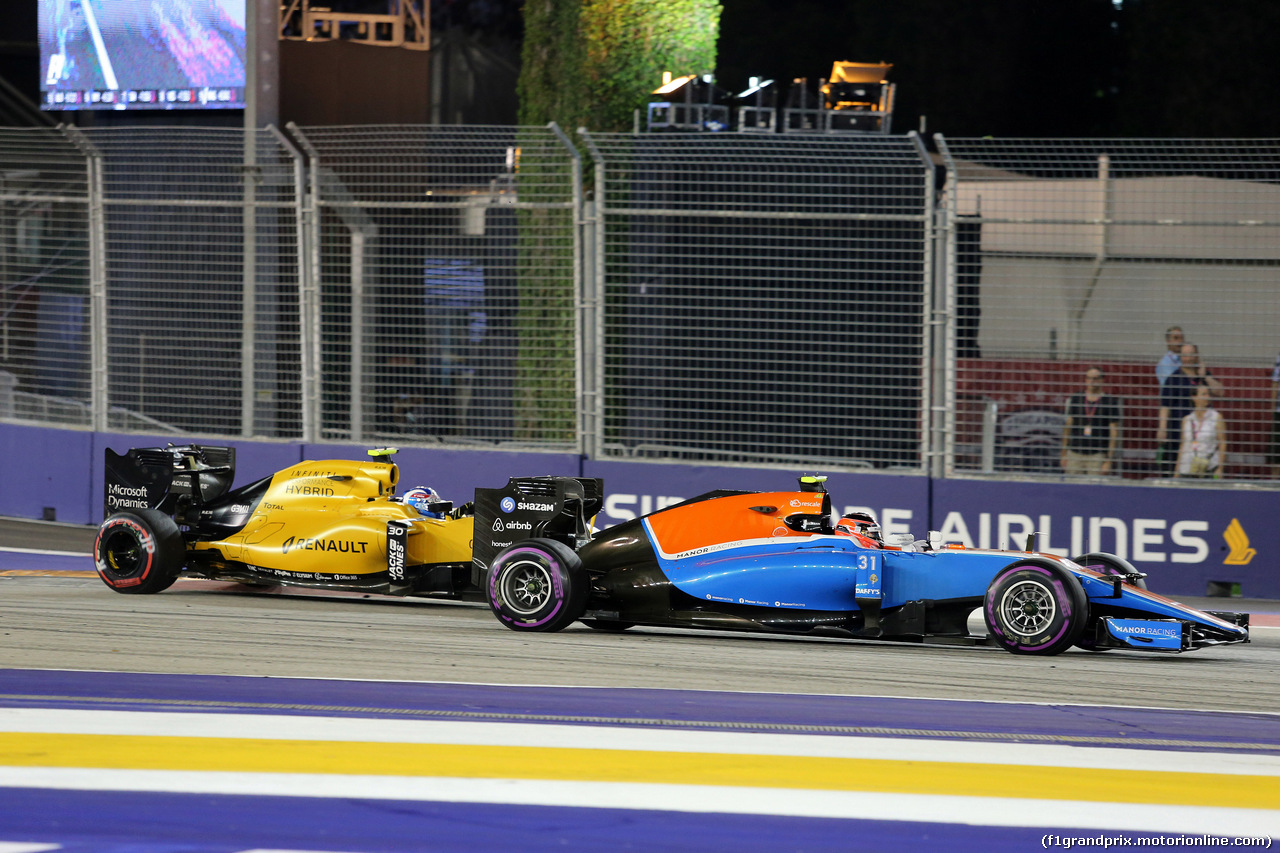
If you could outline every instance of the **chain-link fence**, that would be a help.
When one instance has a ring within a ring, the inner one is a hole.
[[[1280,308],[1280,143],[1166,140],[938,140],[951,174],[947,192],[951,242],[950,271],[953,329],[950,423],[955,471],[1060,473],[1065,460],[1078,473],[1122,474],[1127,477],[1212,476],[1234,479],[1272,478],[1271,440]],[[1210,391],[1197,409],[1194,390],[1203,383]],[[1180,368],[1165,353],[1180,356]]]
[[[932,168],[916,137],[684,134],[592,135],[587,138],[595,162],[596,282],[603,405],[599,453],[613,455],[747,462],[780,462],[919,468],[924,457],[922,423],[928,394],[924,344],[928,301]]]
[[[61,133],[47,129],[0,129],[0,283],[4,287],[0,301],[0,417],[89,427],[92,415],[89,316],[90,241],[89,236],[89,163],[83,151]]]
[[[584,134],[572,141],[557,128],[390,126],[242,131],[178,128],[0,130],[0,419],[136,432],[580,450],[595,458],[643,458],[1040,477],[1116,475],[1143,480],[1204,473],[1229,482],[1278,480],[1272,448],[1280,259],[1280,142],[942,139],[932,156],[914,135]]]
[[[577,249],[575,217],[581,199],[577,153],[557,128],[388,126],[291,128],[310,157],[309,184],[319,215],[312,219],[314,268],[319,296],[319,430],[325,438],[361,441],[388,436],[430,442],[577,446],[576,325]]]
[[[111,407],[151,426],[177,431],[291,437],[302,435],[298,414],[300,333],[298,322],[298,156],[280,135],[265,130],[249,135],[233,130],[168,128],[77,130],[69,134],[89,153],[96,184],[90,212],[104,223],[94,246],[101,251],[107,397]]]

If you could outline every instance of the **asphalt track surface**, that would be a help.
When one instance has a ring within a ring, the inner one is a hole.
[[[1280,603],[1189,599],[1195,605],[1255,612],[1253,643],[1174,656],[1072,651],[1053,658],[1016,657],[996,649],[649,630],[610,634],[576,626],[552,636],[508,632],[481,606],[449,602],[248,591],[234,585],[188,580],[155,597],[116,595],[89,574],[91,529],[0,522],[0,788],[0,851],[480,850],[505,848],[598,850],[1017,850],[1062,848],[1075,837],[1215,850],[1280,838],[1280,626]]]

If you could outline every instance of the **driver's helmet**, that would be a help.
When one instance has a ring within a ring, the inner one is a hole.
[[[441,496],[432,488],[428,486],[418,486],[406,491],[403,497],[405,503],[415,508],[421,516],[431,518],[444,518],[444,512],[432,512],[429,508],[431,504],[443,503]]]
[[[881,541],[881,532],[873,516],[864,512],[851,512],[845,514],[842,519],[850,525],[855,533],[876,541]]]

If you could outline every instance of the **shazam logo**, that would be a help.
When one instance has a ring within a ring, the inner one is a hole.
[[[500,507],[504,513],[510,513],[514,511],[516,506],[515,500],[512,497],[508,496],[502,499],[500,503]]]

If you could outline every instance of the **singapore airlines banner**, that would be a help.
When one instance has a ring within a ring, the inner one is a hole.
[[[1243,596],[1280,598],[1280,534],[1274,521],[1280,508],[1280,493],[1273,491],[1231,491],[1187,488],[1127,486],[1100,486],[942,480],[933,481],[932,524],[948,541],[999,546],[1002,538],[1017,548],[1031,532],[1037,533],[1037,549],[1073,556],[1090,551],[1108,551],[1124,557],[1149,574],[1151,589],[1182,595],[1205,595],[1211,586],[1239,585]]]

